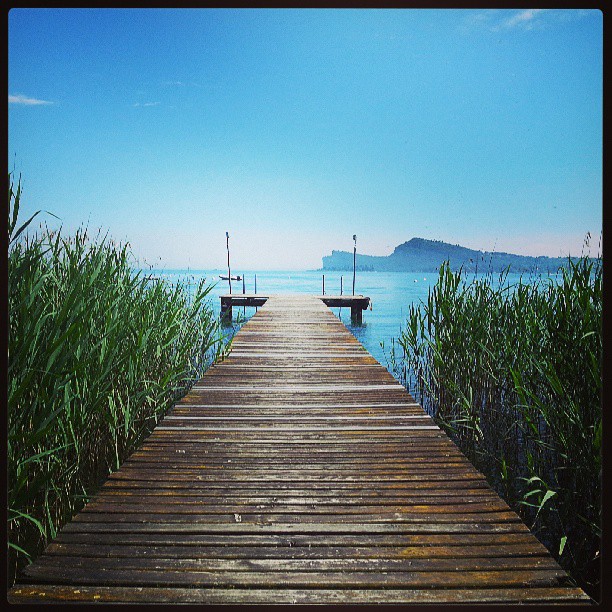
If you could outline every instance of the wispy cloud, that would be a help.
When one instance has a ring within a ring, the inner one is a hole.
[[[9,95],[8,100],[9,104],[34,105],[50,105],[54,102],[27,97],[23,95]]]
[[[197,82],[193,81],[170,80],[162,82],[162,86],[179,87],[202,87]]]
[[[464,34],[468,34],[472,32],[486,30],[494,32],[517,30],[531,30],[537,27],[541,27],[544,21],[544,13],[548,11],[545,9],[529,9],[514,11],[508,16],[508,11],[497,9],[490,9],[474,12],[469,12],[461,21],[459,25],[459,30]]]
[[[575,21],[596,14],[595,10],[573,9],[531,9],[515,10],[509,15],[508,11],[497,9],[469,12],[459,23],[459,31],[466,35],[476,31],[488,30],[492,32],[513,31],[525,31],[538,30],[559,23]]]
[[[158,101],[156,102],[134,103],[133,106],[134,107],[150,107],[157,106],[161,104],[162,103]]]
[[[499,28],[504,28],[508,29],[515,28],[521,28],[527,30],[531,30],[538,21],[538,19],[545,11],[545,9],[528,9],[524,10],[521,10],[499,24]]]

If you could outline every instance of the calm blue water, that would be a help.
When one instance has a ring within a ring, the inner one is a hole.
[[[357,272],[355,293],[371,297],[372,310],[363,311],[363,325],[357,326],[351,325],[349,308],[333,308],[332,310],[363,345],[381,364],[387,367],[389,348],[398,337],[407,315],[410,304],[427,299],[429,287],[437,281],[437,273],[363,272]],[[255,273],[257,277],[257,293],[295,293],[322,294],[322,271],[263,271],[244,273],[246,293],[254,293]],[[195,286],[202,277],[217,284],[212,291],[212,305],[216,313],[220,312],[220,296],[229,292],[228,282],[219,280],[220,271],[150,270],[145,274],[163,278],[172,283],[180,279]],[[340,294],[341,275],[343,279],[343,294],[352,294],[352,272],[325,272],[325,293],[329,295]],[[232,293],[242,293],[242,281],[232,281]],[[255,308],[246,307],[246,319],[255,314]],[[518,282],[519,275],[508,275],[508,282]],[[243,309],[234,307],[234,317],[243,313]],[[524,274],[523,283],[527,280]]]

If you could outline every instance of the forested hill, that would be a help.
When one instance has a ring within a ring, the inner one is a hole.
[[[499,272],[510,266],[510,272],[556,272],[560,266],[567,266],[568,258],[553,258],[542,256],[537,257],[517,255],[501,252],[483,252],[452,244],[415,237],[397,247],[390,256],[374,256],[357,253],[356,264],[358,270],[373,271],[434,272],[444,260],[449,260],[452,270],[458,269],[461,265],[467,271],[485,271]],[[353,270],[353,252],[333,250],[331,255],[323,257],[323,270]]]

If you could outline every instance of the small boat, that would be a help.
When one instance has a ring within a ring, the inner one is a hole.
[[[231,280],[238,281],[242,280],[242,277],[240,276],[233,276],[232,275]],[[230,280],[230,277],[221,275],[218,277],[222,280]]]

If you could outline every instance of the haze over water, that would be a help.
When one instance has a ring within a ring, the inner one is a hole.
[[[428,289],[434,285],[438,277],[436,273],[371,272],[357,272],[355,292],[371,298],[372,310],[363,311],[363,324],[359,326],[351,325],[350,308],[331,308],[332,312],[341,319],[346,326],[373,356],[383,365],[389,368],[388,357],[393,340],[398,338],[407,316],[410,305],[420,300],[427,301]],[[323,271],[261,271],[244,273],[246,293],[254,293],[254,281],[257,274],[257,293],[263,295],[267,293],[302,293],[321,295]],[[144,272],[172,283],[180,279],[195,286],[201,278],[216,284],[212,291],[210,300],[216,313],[220,313],[220,296],[229,293],[228,281],[222,281],[218,275],[228,273],[218,270],[150,270]],[[325,295],[339,295],[342,276],[343,293],[350,295],[352,291],[352,271],[325,271]],[[242,294],[242,281],[232,281],[232,294]],[[521,275],[511,273],[506,280],[512,284],[518,281]],[[238,314],[243,315],[243,307],[234,307],[234,320]],[[255,312],[255,308],[246,307],[246,317],[250,318]],[[530,274],[522,274],[523,281],[528,282]],[[243,276],[241,272],[232,270],[232,274]],[[492,278],[495,283],[499,275],[494,274]],[[475,277],[471,274],[468,279]]]

